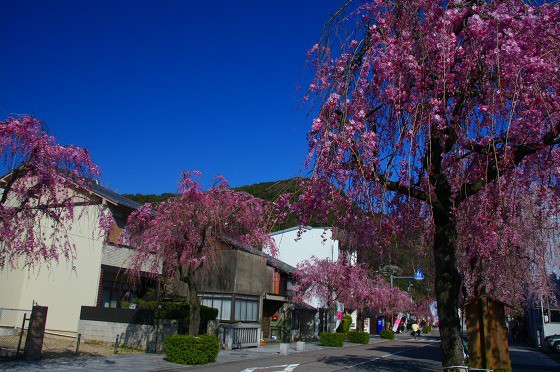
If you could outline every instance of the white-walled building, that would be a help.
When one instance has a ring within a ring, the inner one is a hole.
[[[76,248],[76,258],[72,263],[62,258],[57,262],[39,264],[35,268],[19,267],[12,269],[7,265],[0,273],[0,327],[13,326],[20,326],[20,324],[6,324],[14,319],[8,319],[9,312],[1,309],[31,309],[34,303],[48,307],[46,330],[64,333],[76,333],[82,306],[116,307],[124,292],[131,291],[130,285],[124,278],[124,272],[128,266],[127,262],[130,258],[133,249],[117,246],[111,243],[118,243],[120,232],[128,215],[141,205],[93,182],[87,190],[75,191],[74,198],[78,201],[74,215],[81,216],[67,226],[69,238]],[[108,243],[104,245],[103,238],[98,234],[100,213],[111,213],[116,225]]]
[[[295,227],[270,234],[278,248],[279,255],[278,259],[292,266],[297,267],[297,264],[305,260],[310,260],[312,256],[322,259],[338,260],[339,254],[339,242],[333,238],[333,230],[329,227],[303,227],[300,232],[300,227]]]
[[[319,259],[328,259],[334,262],[338,260],[340,252],[339,242],[333,235],[333,229],[330,227],[295,227],[273,233],[271,236],[274,240],[278,249],[279,254],[278,258],[282,261],[290,265],[295,267],[304,260],[310,260],[313,256]],[[326,330],[326,314],[322,309],[316,319],[316,335],[320,329]],[[317,298],[311,298],[307,304],[318,309],[322,306]],[[354,326],[356,323],[356,312],[352,313]]]

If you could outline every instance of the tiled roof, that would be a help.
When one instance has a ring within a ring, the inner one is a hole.
[[[91,179],[86,179],[84,185],[85,188],[103,198],[108,200],[117,205],[127,207],[131,209],[138,209],[142,205],[117,193],[100,185],[99,185],[98,181]],[[69,172],[61,169],[58,170],[59,174],[63,177],[72,179],[72,176],[69,175]],[[12,172],[8,172],[0,177],[0,180],[5,179]]]
[[[138,209],[142,205],[117,193],[100,185],[95,181],[88,184],[88,188],[93,192],[98,195],[116,204],[121,206],[125,206],[132,209]]]

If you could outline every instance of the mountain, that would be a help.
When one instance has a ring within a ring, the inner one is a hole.
[[[243,191],[263,200],[272,202],[277,200],[280,195],[287,193],[291,194],[296,197],[301,193],[300,184],[303,178],[293,178],[291,179],[260,183],[233,188],[236,191]],[[147,203],[160,203],[175,195],[172,193],[164,193],[160,195],[150,194],[122,194],[123,196],[142,204]],[[289,215],[282,224],[274,226],[272,230],[277,231],[292,227],[297,225],[297,219],[295,215]]]

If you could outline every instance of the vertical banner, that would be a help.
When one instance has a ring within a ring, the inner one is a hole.
[[[336,330],[342,321],[344,314],[344,304],[342,303],[337,303],[337,318],[335,326],[335,328]]]
[[[439,324],[439,320],[437,306],[437,302],[435,301],[433,301],[429,306],[430,311],[434,320],[434,323],[437,327]]]
[[[370,318],[365,318],[364,321],[364,332],[370,333]]]
[[[397,332],[399,326],[402,319],[402,313],[398,313],[398,315],[392,328],[393,332]]]

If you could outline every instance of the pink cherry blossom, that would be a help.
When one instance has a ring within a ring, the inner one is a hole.
[[[42,121],[27,116],[19,118],[9,118],[0,124],[0,154],[3,166],[7,173],[1,181],[0,208],[0,271],[6,267],[13,269],[59,262],[61,258],[70,262],[73,268],[73,261],[76,257],[76,247],[69,234],[72,223],[90,211],[98,218],[99,228],[94,233],[94,239],[105,239],[112,226],[113,221],[110,213],[89,200],[79,196],[80,192],[88,188],[88,184],[100,176],[100,169],[93,161],[87,149],[73,146],[63,146],[57,143],[55,138],[45,132]],[[91,207],[77,207],[78,202],[81,206],[85,204]]]
[[[368,249],[382,250],[414,225],[423,245],[431,247],[435,268],[434,285],[442,334],[443,365],[461,365],[463,356],[457,311],[462,292],[471,297],[484,292],[521,308],[533,298],[550,297],[552,288],[547,271],[558,266],[557,238],[552,235],[557,228],[559,200],[560,84],[558,73],[560,66],[560,6],[556,4],[532,5],[519,0],[501,0],[480,2],[461,0],[446,3],[424,0],[378,0],[364,3],[335,18],[324,36],[344,32],[342,37],[324,39],[312,49],[309,57],[316,72],[307,95],[315,94],[323,102],[308,137],[310,149],[308,163],[313,172],[308,191],[298,202],[304,220],[310,216],[333,216],[340,228],[351,232],[350,214],[369,214],[372,221],[386,220],[387,229],[358,230],[373,243]],[[334,40],[343,40],[342,45],[335,45]],[[343,194],[351,201],[340,201]],[[340,208],[345,203],[355,208]],[[386,236],[372,239],[371,234]]]

